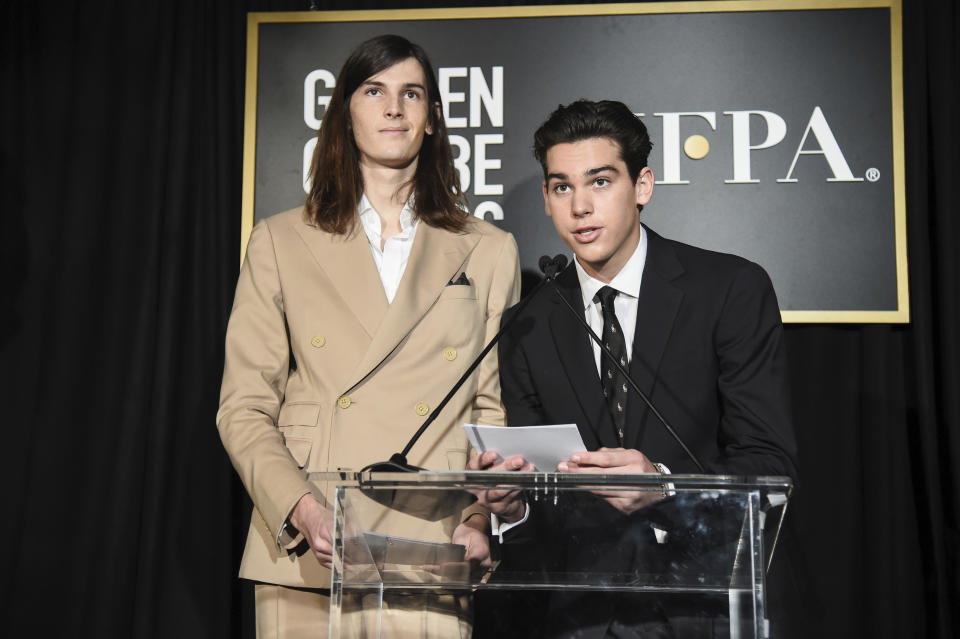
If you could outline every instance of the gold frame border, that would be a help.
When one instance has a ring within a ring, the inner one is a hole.
[[[252,12],[248,14],[247,27],[246,82],[243,146],[243,177],[240,260],[242,265],[248,240],[253,227],[254,214],[259,25],[273,23],[350,22],[548,17],[644,14],[811,10],[890,8],[892,126],[895,252],[897,292],[897,311],[780,311],[784,323],[910,323],[906,226],[902,38],[902,0],[707,0],[696,2],[670,2],[576,5],[521,6],[496,7],[295,12]]]
[[[242,267],[248,241],[253,229],[254,214],[256,145],[258,77],[259,25],[263,22],[277,22],[278,20],[267,21],[259,20],[257,16],[280,14],[259,14],[249,13],[247,24],[247,45],[246,53],[244,122],[243,139],[242,198],[241,214],[240,263]]]

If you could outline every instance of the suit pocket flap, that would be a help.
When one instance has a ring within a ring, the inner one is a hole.
[[[307,402],[284,404],[279,413],[277,422],[278,426],[302,425],[311,426],[316,426],[319,416],[321,406],[319,403]]]
[[[472,285],[447,285],[441,293],[439,297],[438,301],[443,301],[449,299],[477,299],[477,293],[476,288]]]
[[[291,455],[296,462],[299,468],[303,468],[307,463],[312,446],[312,441],[309,439],[286,436],[285,443]]]

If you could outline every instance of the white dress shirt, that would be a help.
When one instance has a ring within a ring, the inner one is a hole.
[[[419,221],[412,210],[412,197],[404,206],[400,214],[401,232],[385,240],[381,251],[382,227],[381,218],[364,193],[358,205],[359,219],[368,239],[370,247],[388,302],[392,303],[409,259]]]
[[[641,225],[641,235],[637,247],[627,262],[608,285],[589,276],[574,256],[574,262],[581,289],[586,320],[592,329],[599,335],[603,335],[602,303],[593,300],[601,287],[609,286],[619,292],[614,301],[614,310],[621,327],[626,346],[628,361],[632,356],[640,291],[647,253],[647,233]],[[601,375],[601,353],[600,346],[588,336],[593,350],[598,375]],[[652,462],[661,474],[670,474],[669,468],[662,463]],[[672,483],[666,483],[663,491],[672,493],[674,487]],[[662,531],[655,529],[658,541],[663,544]]]
[[[582,293],[585,316],[590,327],[599,335],[603,334],[603,319],[600,301],[593,300],[600,288],[607,285],[619,292],[614,301],[614,309],[621,327],[626,346],[628,361],[631,357],[637,316],[639,294],[646,259],[647,239],[645,229],[641,226],[640,240],[634,252],[623,267],[608,284],[602,282],[589,276],[574,256],[574,262]],[[599,376],[601,364],[601,347],[588,336],[584,337],[590,340]]]
[[[361,224],[368,239],[369,245],[388,300],[392,303],[408,261],[419,221],[413,214],[412,205],[412,197],[404,206],[400,215],[401,232],[385,241],[381,251],[382,225],[380,216],[364,194],[357,206]],[[302,534],[298,533],[295,538],[289,531],[290,523],[288,519],[281,527],[277,535],[277,542],[281,547],[291,548],[302,540]]]
[[[632,356],[632,351],[638,307],[638,301],[647,252],[647,237],[645,229],[641,226],[640,240],[634,252],[617,275],[607,284],[593,278],[586,273],[575,257],[574,262],[582,293],[585,316],[588,323],[599,336],[603,333],[603,320],[600,301],[594,302],[594,298],[601,287],[609,286],[617,290],[618,294],[614,301],[615,313],[620,324],[627,348],[628,358]],[[500,523],[497,517],[491,513],[492,534],[499,536],[502,544],[504,532],[527,521],[530,511],[528,506],[522,519],[513,523]],[[599,377],[600,373],[601,353],[599,345],[587,336],[591,343]],[[659,543],[663,543],[666,534],[662,531],[655,529],[655,533]],[[664,465],[655,463],[661,474],[670,474],[669,469]],[[667,483],[663,489],[673,491],[672,484]]]

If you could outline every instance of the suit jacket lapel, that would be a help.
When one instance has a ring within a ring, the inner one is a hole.
[[[591,340],[585,329],[570,313],[560,300],[553,300],[556,306],[550,316],[550,326],[556,350],[582,410],[586,422],[577,424],[587,449],[594,450],[602,446],[617,446],[617,436],[613,421],[603,397],[592,349]],[[583,300],[575,268],[572,263],[557,279],[557,289],[575,309],[582,309]]]
[[[299,222],[295,228],[333,285],[346,308],[355,315],[366,333],[372,338],[376,333],[388,308],[388,304],[381,280],[370,252],[368,239],[359,225],[347,236],[338,236],[323,232],[304,222]]]
[[[631,376],[648,397],[652,396],[661,359],[673,328],[684,294],[672,281],[681,275],[684,271],[672,247],[658,235],[646,228],[648,241],[647,254],[638,302],[638,309],[630,369]],[[625,436],[625,447],[638,449],[642,440],[649,410],[643,400],[631,394],[629,406],[629,422],[631,426]]]
[[[394,299],[389,305],[367,351],[349,379],[348,388],[352,388],[371,372],[395,349],[417,324],[439,297],[448,282],[456,275],[479,240],[479,235],[469,233],[455,234],[420,223],[417,229],[410,257]],[[378,279],[376,285],[382,297],[382,283]]]

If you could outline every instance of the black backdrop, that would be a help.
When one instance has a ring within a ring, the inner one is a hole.
[[[238,267],[246,11],[303,10],[308,1],[202,0],[141,3],[106,1],[44,3],[24,1],[0,4],[0,128],[0,248],[0,347],[3,399],[0,629],[8,636],[251,637],[252,589],[235,578],[250,505],[220,445],[214,425],[222,360],[222,340]],[[791,517],[808,616],[826,637],[954,637],[960,630],[960,560],[957,555],[960,508],[960,282],[957,160],[960,13],[953,2],[908,3],[904,10],[907,199],[912,324],[904,326],[788,326],[787,334],[802,474]],[[322,9],[444,6],[450,2],[330,2],[314,2]]]

